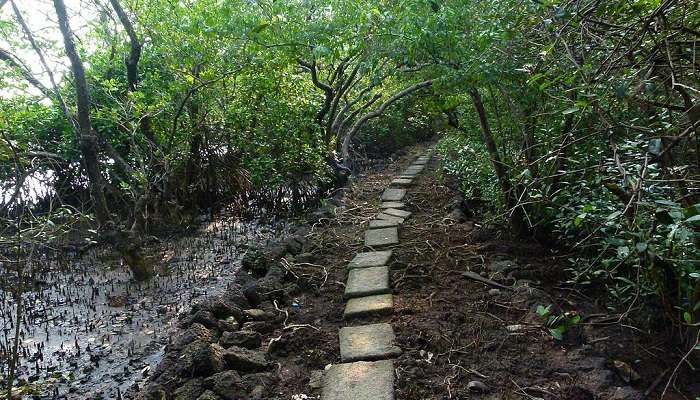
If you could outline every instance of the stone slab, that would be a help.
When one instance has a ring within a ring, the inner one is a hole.
[[[406,190],[404,189],[388,188],[386,189],[385,189],[381,197],[382,202],[383,201],[400,201],[404,198],[406,194]]]
[[[382,212],[377,215],[376,219],[378,219],[393,222],[397,224],[401,224],[404,222],[404,218],[399,217]]]
[[[398,186],[408,186],[412,185],[413,181],[413,179],[409,178],[397,178],[391,181],[391,185]]]
[[[412,172],[419,173],[423,171],[425,167],[423,166],[415,166],[413,165],[406,168],[405,172],[412,173]]]
[[[400,209],[405,207],[405,203],[401,202],[383,202],[380,204],[380,208],[384,209],[389,208],[391,208]]]
[[[324,383],[321,398],[323,400],[394,400],[394,369],[392,360],[384,360],[373,362],[359,362],[333,365],[325,372]]]
[[[387,250],[383,251],[379,251],[365,252],[359,253],[352,259],[348,265],[348,269],[357,268],[362,268],[379,266],[383,266],[389,263],[392,256],[392,250]]]
[[[429,162],[426,160],[419,160],[421,159],[414,161],[412,164],[412,166],[424,166]]]
[[[365,245],[369,247],[377,247],[391,245],[399,243],[398,232],[397,228],[372,229],[365,232]]]
[[[397,217],[404,218],[404,219],[409,217],[413,214],[412,213],[408,211],[397,209],[390,208],[388,209],[383,210],[383,213],[386,214]]]
[[[377,267],[357,268],[349,270],[344,296],[347,299],[367,296],[379,294],[386,294],[390,292],[389,277],[389,270],[387,266],[381,266]]]
[[[394,227],[396,227],[401,223],[397,220],[396,220],[374,219],[369,222],[369,228],[372,229],[376,229]]]
[[[393,294],[384,294],[382,295],[375,295],[350,299],[346,305],[343,317],[347,319],[363,317],[371,315],[387,315],[393,312]]]
[[[365,325],[341,328],[339,334],[339,341],[341,358],[341,362],[367,361],[372,361],[386,359],[396,357],[401,354],[401,349],[394,344],[395,336],[391,325],[387,323]]]

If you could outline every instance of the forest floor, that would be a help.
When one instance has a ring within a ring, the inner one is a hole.
[[[664,324],[653,311],[634,312],[648,319],[623,318],[603,305],[598,289],[567,285],[566,259],[536,242],[513,239],[506,230],[487,225],[478,206],[465,211],[469,218],[455,218],[455,209],[465,206],[449,179],[440,174],[440,160],[435,157],[409,190],[405,208],[414,214],[400,226],[400,244],[393,246],[393,260],[390,265],[394,299],[394,315],[380,319],[392,324],[402,355],[396,359],[396,398],[403,400],[448,399],[571,399],[659,399],[684,351],[674,345]],[[140,398],[132,394],[141,390],[179,331],[178,314],[186,314],[194,301],[226,291],[239,274],[240,259],[247,249],[265,247],[297,227],[286,222],[244,225],[235,220],[218,217],[179,237],[170,239],[157,253],[162,271],[148,284],[133,284],[124,268],[110,268],[97,252],[66,272],[65,265],[46,272],[46,289],[37,296],[31,319],[36,323],[23,340],[27,351],[22,375],[46,398],[85,399]],[[346,265],[363,247],[364,230],[379,210],[380,195],[396,174],[426,149],[422,145],[400,152],[353,181],[333,214],[312,221],[302,251],[279,260],[295,288],[287,302],[264,301],[257,307],[275,315],[274,323],[245,322],[260,329],[260,346],[274,366],[266,373],[242,376],[247,399],[319,399],[322,373],[328,365],[339,363],[338,329],[349,325],[343,318]],[[685,364],[672,378],[664,400],[695,399],[700,393],[700,384]],[[582,317],[556,340],[536,310],[548,307],[552,316]],[[496,288],[465,277],[464,272],[476,273],[509,288]],[[205,389],[199,386],[190,399],[197,400]],[[3,318],[9,318],[10,304],[4,304]],[[207,379],[191,379],[203,387]],[[36,357],[38,347],[45,357]]]
[[[673,344],[670,336],[652,313],[646,321],[623,318],[600,303],[597,289],[566,285],[566,260],[536,242],[512,239],[506,231],[485,225],[477,208],[472,217],[460,222],[449,218],[459,199],[439,172],[440,161],[434,158],[425,172],[418,177],[405,202],[413,214],[400,228],[400,244],[393,247],[394,257],[390,266],[394,298],[394,314],[376,321],[391,322],[403,353],[396,361],[396,397],[402,400],[447,399],[565,399],[576,400],[609,399],[658,399],[669,383],[664,399],[695,399],[700,393],[700,383],[686,367],[670,379],[671,373],[684,352]],[[349,324],[343,320],[343,295],[347,264],[363,247],[362,237],[369,221],[378,213],[380,192],[388,186],[393,176],[424,150],[419,146],[381,171],[365,174],[346,193],[343,207],[338,208],[336,218],[314,227],[309,235],[311,245],[302,262],[292,266],[301,279],[310,281],[309,289],[294,299],[299,308],[284,321],[299,328],[275,338],[284,358],[279,360],[278,380],[265,399],[318,399],[321,372],[329,364],[339,363],[338,329]],[[555,339],[536,310],[549,307],[551,316],[580,320],[565,331],[561,340]],[[509,287],[497,288],[464,277],[468,270]]]

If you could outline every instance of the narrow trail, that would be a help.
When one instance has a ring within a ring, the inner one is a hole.
[[[399,228],[412,213],[403,209],[407,206],[403,201],[407,194],[406,187],[410,187],[417,175],[423,171],[430,158],[429,154],[419,158],[391,182],[391,187],[384,190],[381,196],[380,209],[376,217],[369,222],[369,228],[364,234],[364,246],[371,251],[358,253],[348,265],[348,275],[344,293],[344,297],[347,301],[343,315],[345,319],[351,321],[348,326],[341,328],[339,332],[339,343],[341,363],[330,367],[325,376],[322,398],[328,400],[356,399],[389,400],[394,399],[394,365],[392,359],[401,354],[401,349],[395,345],[395,336],[392,326],[386,322],[367,324],[363,317],[371,315],[384,315],[392,313],[394,301],[391,289],[389,266],[392,256],[392,250],[381,250],[399,244]]]
[[[295,298],[301,306],[287,323],[308,326],[284,337],[290,357],[283,363],[274,398],[337,400],[514,399],[630,400],[658,398],[659,378],[664,372],[664,344],[657,335],[643,334],[631,327],[611,322],[609,311],[596,302],[595,293],[566,285],[565,263],[552,251],[532,241],[519,240],[481,220],[482,209],[489,205],[468,204],[452,189],[453,183],[440,172],[441,161],[420,147],[387,165],[384,170],[366,174],[349,189],[334,219],[314,227],[308,237],[311,243],[304,263],[316,273],[318,285]],[[551,316],[562,318],[580,315],[582,320],[568,327],[560,340],[553,336],[538,309],[548,308]]]
[[[560,255],[536,242],[514,238],[507,231],[482,220],[487,205],[467,202],[453,189],[455,185],[441,171],[441,160],[420,144],[380,162],[307,219],[290,237],[279,236],[278,243],[243,256],[241,280],[219,298],[206,298],[178,321],[182,332],[167,346],[163,360],[151,373],[144,400],[347,400],[508,399],[635,400],[658,398],[669,348],[662,337],[616,321],[590,290],[566,283],[567,273]],[[550,320],[575,320],[555,337]]]

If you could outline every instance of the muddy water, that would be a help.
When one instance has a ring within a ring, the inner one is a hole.
[[[137,283],[132,280],[127,269],[114,260],[108,260],[103,252],[95,251],[68,264],[45,260],[43,265],[46,270],[35,277],[40,282],[35,291],[24,295],[25,310],[21,336],[21,362],[19,376],[22,380],[23,398],[70,399],[108,399],[127,398],[146,378],[162,357],[164,346],[170,341],[177,324],[177,315],[186,310],[202,296],[220,293],[232,285],[245,249],[251,246],[263,246],[282,235],[290,228],[285,222],[269,223],[256,222],[242,223],[227,219],[220,219],[214,222],[203,223],[197,233],[168,241],[156,258],[158,275],[146,283]],[[7,374],[7,360],[5,356],[14,335],[15,306],[7,293],[0,292],[1,303],[0,338],[0,372],[4,378]]]

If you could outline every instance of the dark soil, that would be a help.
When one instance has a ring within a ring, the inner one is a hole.
[[[471,210],[477,215],[460,224],[447,218],[454,207],[456,193],[439,174],[439,160],[434,160],[409,193],[407,209],[415,213],[400,229],[401,243],[395,247],[392,268],[396,312],[390,318],[403,353],[396,362],[396,397],[403,400],[434,399],[658,399],[685,351],[673,344],[673,337],[655,317],[644,325],[606,309],[594,289],[566,286],[566,261],[555,252],[534,242],[512,239],[506,230],[486,226],[480,221],[478,209]],[[300,307],[289,317],[287,323],[301,325],[282,336],[286,357],[279,359],[279,382],[267,392],[270,399],[313,399],[321,397],[317,377],[326,365],[339,362],[337,330],[347,324],[342,318],[346,263],[363,248],[362,238],[368,222],[378,211],[379,195],[395,174],[424,150],[418,147],[383,170],[365,175],[346,192],[343,206],[336,209],[336,217],[314,226],[309,237],[311,243],[302,260],[291,260],[290,267],[303,281],[305,290],[295,298]],[[664,399],[694,399],[700,392],[700,383],[684,364],[672,379]],[[537,314],[537,308],[551,306],[551,315],[582,319],[565,331],[562,340],[556,340],[544,325],[545,319]],[[472,271],[513,288],[497,289],[461,276],[464,271]]]

